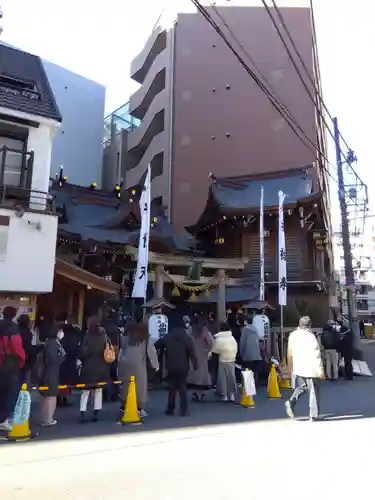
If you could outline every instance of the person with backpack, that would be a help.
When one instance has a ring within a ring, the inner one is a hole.
[[[22,339],[17,326],[14,322],[17,313],[17,309],[8,305],[3,311],[3,320],[0,321],[0,430],[9,432],[12,428],[11,419],[17,400],[21,385],[21,371],[25,364],[26,359],[26,355],[22,345]]]
[[[47,334],[47,338],[42,350],[38,354],[36,362],[33,370],[37,373],[37,379],[40,380],[39,384],[43,387],[49,388],[40,392],[42,397],[40,402],[39,415],[39,424],[45,427],[50,427],[56,425],[55,413],[57,404],[57,397],[59,393],[58,385],[59,387],[60,368],[65,358],[65,352],[61,344],[64,334],[62,325],[54,325]]]
[[[81,357],[82,365],[80,382],[89,386],[82,391],[80,402],[80,412],[81,424],[86,422],[86,415],[89,397],[91,392],[93,392],[93,414],[92,421],[97,422],[99,413],[102,409],[103,399],[103,392],[102,388],[96,385],[100,382],[108,382],[111,380],[110,373],[110,366],[115,360],[114,349],[109,338],[107,337],[106,332],[100,323],[100,318],[97,316],[93,316],[88,319],[87,323],[88,329],[84,337],[81,350]]]
[[[327,324],[323,329],[323,332],[320,339],[322,347],[324,348],[324,357],[325,361],[326,375],[328,379],[334,381],[338,380],[339,374],[339,368],[338,370],[339,362],[340,338],[340,327],[333,320],[329,320]]]

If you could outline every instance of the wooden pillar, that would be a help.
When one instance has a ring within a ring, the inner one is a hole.
[[[156,268],[155,279],[155,283],[154,294],[155,298],[162,298],[164,295],[164,266],[159,264]]]
[[[73,312],[73,303],[75,291],[69,288],[68,304],[68,308],[67,311],[69,316],[71,316]]]
[[[86,289],[82,286],[79,291],[78,302],[78,308],[77,323],[80,328],[82,328],[83,324],[84,309]]]
[[[219,323],[226,321],[226,275],[225,270],[219,268],[218,273],[218,285],[217,308],[217,319]]]

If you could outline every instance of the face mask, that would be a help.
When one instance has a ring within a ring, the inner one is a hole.
[[[190,323],[185,323],[185,328],[189,328],[190,327]]]
[[[58,340],[62,340],[64,337],[64,333],[63,331],[59,331],[57,335]]]

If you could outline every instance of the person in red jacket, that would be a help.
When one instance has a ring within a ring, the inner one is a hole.
[[[10,431],[12,427],[10,422],[17,400],[20,389],[20,372],[24,365],[26,360],[26,355],[22,343],[22,338],[19,332],[18,327],[14,321],[17,311],[14,307],[6,306],[3,311],[3,320],[0,321],[0,430],[5,431]]]

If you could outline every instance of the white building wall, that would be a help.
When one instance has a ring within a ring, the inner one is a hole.
[[[49,189],[50,168],[51,160],[51,154],[53,141],[57,131],[62,125],[55,121],[21,112],[0,107],[0,114],[10,119],[4,118],[4,122],[12,122],[12,118],[16,118],[33,121],[39,123],[39,127],[27,127],[25,124],[19,127],[28,129],[27,150],[29,152],[34,151],[34,158],[32,178],[32,190],[40,191],[47,193]]]
[[[58,222],[58,217],[50,214],[0,208],[0,216],[9,217],[9,224],[0,224],[0,292],[24,292],[43,293],[52,292],[53,286]],[[28,130],[27,147],[27,152],[34,151],[34,158],[31,183],[30,203],[29,207],[35,210],[42,211],[46,209],[49,184],[52,146],[54,137],[61,124],[55,121],[5,108],[0,108],[0,113],[7,118],[2,121],[12,123],[12,118],[18,118],[40,123],[38,127],[21,127]]]
[[[32,191],[40,191],[44,193],[47,193],[49,189],[49,182],[50,172],[51,156],[53,140],[56,132],[56,127],[44,124],[40,124],[39,128],[29,128],[29,134],[27,146],[28,151],[34,151],[34,159],[32,181],[32,185],[31,187]]]
[[[58,216],[27,212],[21,217],[17,217],[14,211],[0,208],[0,216],[10,216],[9,226],[4,226],[0,228],[1,251],[0,256],[0,290],[6,292],[32,292],[41,293],[52,292],[53,286]]]

